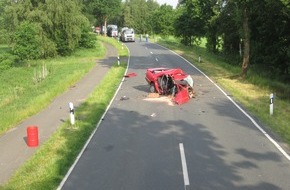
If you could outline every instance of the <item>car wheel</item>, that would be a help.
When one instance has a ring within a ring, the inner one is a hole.
[[[154,84],[155,83],[151,83],[149,89],[149,90],[151,93],[155,93],[156,91]]]

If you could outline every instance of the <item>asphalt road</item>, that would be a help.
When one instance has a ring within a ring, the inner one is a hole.
[[[96,132],[92,137],[82,153],[80,158],[62,183],[59,188],[65,190],[84,189],[115,190],[218,190],[250,189],[259,190],[267,190],[290,189],[290,162],[265,135],[264,133],[257,129],[258,123],[254,124],[217,86],[186,61],[173,53],[157,45],[143,42],[126,43],[131,54],[128,73],[134,72],[138,76],[130,78],[126,78]],[[147,99],[149,87],[144,78],[147,67],[166,67],[179,67],[191,75],[195,83],[196,98],[183,105],[172,105],[165,99]],[[126,100],[120,100],[126,95]]]

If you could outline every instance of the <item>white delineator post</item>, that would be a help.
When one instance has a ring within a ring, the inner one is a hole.
[[[70,121],[73,126],[75,123],[74,109],[74,106],[72,102],[69,103],[70,115]]]
[[[118,67],[120,64],[120,57],[119,56],[117,57],[118,61]]]
[[[274,101],[274,95],[272,92],[270,95],[270,115],[273,115],[274,103],[273,105]]]

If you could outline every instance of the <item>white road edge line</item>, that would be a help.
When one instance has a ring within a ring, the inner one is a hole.
[[[182,168],[184,181],[184,185],[186,186],[190,185],[189,180],[187,166],[185,154],[183,143],[179,143],[179,146],[181,158]]]
[[[155,58],[156,62],[158,62],[158,58]]]
[[[198,71],[203,75],[212,83],[230,100],[248,119],[252,122],[259,131],[263,133],[268,140],[279,150],[288,161],[290,161],[290,155],[274,140],[259,124],[244,110],[230,97],[227,94],[224,90],[223,90],[211,79],[203,72],[186,59],[175,52],[165,47],[158,44],[155,44],[165,49],[170,51],[174,54],[178,56],[184,60]]]
[[[98,129],[103,119],[107,113],[112,104],[116,97],[116,96],[120,89],[122,85],[125,80],[125,78],[124,76],[119,86],[109,104],[106,109],[101,118],[97,124],[96,127],[92,133],[79,154],[76,159],[72,166],[70,168],[60,184],[59,185],[57,189],[57,190],[61,190],[68,178],[72,172],[76,165],[80,159],[85,150],[93,137]],[[127,46],[126,47],[129,53],[129,55],[127,63],[127,67],[125,73],[127,73],[129,67],[130,59],[130,52]]]

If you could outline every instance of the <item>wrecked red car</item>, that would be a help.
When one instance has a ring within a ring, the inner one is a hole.
[[[188,102],[190,98],[194,97],[193,85],[193,81],[190,75],[187,75],[184,71],[179,68],[172,68],[174,69],[166,68],[149,68],[146,72],[146,76],[145,78],[148,83],[151,87],[149,89],[151,93],[157,93],[161,95],[171,95],[173,99],[174,102],[178,104],[182,104]]]

